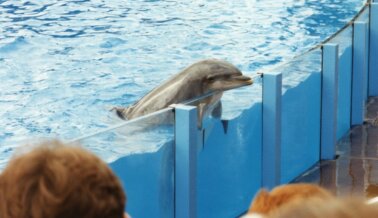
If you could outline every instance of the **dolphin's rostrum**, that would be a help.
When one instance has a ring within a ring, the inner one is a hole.
[[[198,110],[198,124],[201,126],[202,119],[206,110],[215,105],[220,105],[220,101],[223,91],[238,87],[252,84],[253,82],[251,78],[243,75],[236,67],[229,63],[221,60],[213,59],[207,59],[195,63],[185,69],[154,89],[131,106],[125,108],[121,107],[113,108],[116,110],[118,117],[129,120],[167,107],[173,104],[181,103],[210,93],[216,93],[197,102]]]

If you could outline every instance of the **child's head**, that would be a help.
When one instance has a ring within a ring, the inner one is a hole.
[[[58,218],[123,218],[126,198],[120,182],[113,172],[106,164],[93,154],[77,146],[69,146],[55,141],[45,143],[39,146],[27,153],[14,157],[9,163],[0,176],[0,217],[5,218],[18,218],[22,217],[37,218],[43,217]]]
[[[297,184],[288,184],[276,187],[270,192],[263,189],[256,195],[252,202],[248,212],[251,213],[268,214],[273,211],[278,209],[284,205],[289,204],[296,201],[302,201],[311,198],[317,198],[326,200],[334,197],[330,192],[323,188],[314,184],[310,184],[301,183]]]
[[[337,198],[331,199],[326,200],[318,198],[312,198],[301,201],[297,201],[290,204],[285,205],[278,210],[273,212],[265,218],[303,218],[301,217],[310,218],[374,218],[378,217],[378,207],[375,205],[370,205],[366,203],[364,199]]]

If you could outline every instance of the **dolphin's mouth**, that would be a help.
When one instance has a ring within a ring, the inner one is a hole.
[[[238,75],[234,75],[225,79],[219,83],[218,84],[214,84],[213,89],[214,90],[220,90],[224,91],[241,87],[253,84],[253,81],[250,77],[239,74]]]
[[[240,82],[246,85],[250,85],[254,83],[253,82],[252,78],[251,78],[247,76],[241,75],[237,75],[239,76],[234,76],[232,77],[232,81],[236,82]]]
[[[231,77],[230,78],[228,82],[231,87],[228,88],[232,88],[232,89],[253,84],[253,82],[252,78],[244,75],[235,75]]]
[[[217,77],[219,78],[210,78],[209,90],[216,91],[224,91],[241,87],[253,84],[253,82],[252,78],[241,74],[242,73],[237,73],[239,74],[227,75],[221,75]]]

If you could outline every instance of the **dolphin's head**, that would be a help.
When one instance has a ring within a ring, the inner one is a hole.
[[[205,60],[197,63],[198,65],[198,75],[201,79],[202,86],[206,87],[207,91],[223,91],[243,86],[247,85],[251,85],[253,82],[251,78],[243,75],[241,71],[233,65],[227,62],[219,60],[214,59]]]

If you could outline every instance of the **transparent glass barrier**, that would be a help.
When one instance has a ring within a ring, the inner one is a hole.
[[[339,52],[338,75],[338,96],[337,119],[337,139],[341,139],[343,135],[349,131],[350,125],[351,101],[351,92],[352,70],[352,46],[353,28],[351,24],[329,41],[330,43],[334,43],[339,45]]]
[[[369,18],[370,12],[369,7],[367,4],[362,10],[362,11],[358,16],[356,19],[356,21],[366,22],[369,23]]]
[[[199,152],[197,167],[197,197],[198,217],[220,217],[237,217],[248,208],[251,200],[255,193],[261,186],[261,157],[262,141],[261,137],[262,133],[262,82],[261,78],[255,78],[253,85],[244,87],[229,91],[223,93],[221,113],[218,109],[204,117],[203,124],[203,128],[200,132],[200,139],[203,144]],[[190,104],[195,105],[200,102],[197,101]]]
[[[173,122],[174,118],[172,109],[168,109],[148,116],[108,130],[100,133],[77,140],[80,143],[106,160],[121,180],[127,195],[127,210],[132,217],[158,217],[165,218],[174,217],[174,185],[173,181],[174,175],[174,133]]]
[[[320,125],[321,103],[321,67],[322,63],[321,56],[321,49],[319,48],[309,52],[278,68],[276,72],[282,72],[283,83],[282,98],[282,139],[281,162],[281,182],[286,183],[290,181],[302,173],[313,165],[319,160],[320,142]]]

